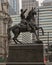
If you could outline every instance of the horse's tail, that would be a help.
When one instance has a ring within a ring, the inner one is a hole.
[[[11,28],[8,28],[7,31],[8,36],[8,40],[12,39],[11,38],[11,33],[10,35]]]

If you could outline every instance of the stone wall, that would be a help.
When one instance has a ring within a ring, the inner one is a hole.
[[[2,4],[2,0],[0,0],[0,51],[1,49],[0,54],[0,62],[5,62],[6,60],[7,55],[8,57],[8,38],[7,31],[8,27],[11,23],[11,19],[8,13],[8,4],[7,0],[4,0]]]

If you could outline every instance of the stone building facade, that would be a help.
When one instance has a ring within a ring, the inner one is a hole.
[[[44,0],[42,4],[44,6],[52,6],[52,0]]]
[[[7,30],[10,25],[12,20],[11,19],[8,13],[8,5],[9,5],[7,1],[8,0],[0,0],[0,61],[3,62],[1,61],[6,61],[6,58],[8,54],[7,48],[8,50],[8,39]]]
[[[44,36],[41,36],[41,33],[39,37],[44,43],[49,44],[51,45],[52,43],[52,6],[43,6],[39,8],[39,26],[43,28],[44,30]]]

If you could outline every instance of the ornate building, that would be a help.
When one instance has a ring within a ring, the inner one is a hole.
[[[44,5],[42,6],[52,6],[52,0],[44,0],[42,4]]]
[[[7,48],[8,50],[8,39],[7,32],[7,28],[11,25],[12,21],[8,13],[8,5],[9,5],[7,0],[0,0],[0,59],[1,63],[2,61],[6,61],[6,56],[7,58],[8,53]],[[5,60],[4,60],[4,59],[5,59]]]

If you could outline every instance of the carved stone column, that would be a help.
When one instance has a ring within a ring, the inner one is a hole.
[[[1,49],[0,54],[0,62],[6,61],[6,59],[8,55],[8,42],[7,29],[9,24],[11,24],[11,19],[8,13],[8,2],[7,1],[9,0],[5,0],[1,3],[2,0],[0,0],[0,51]],[[3,63],[3,65],[4,65],[4,64]]]

